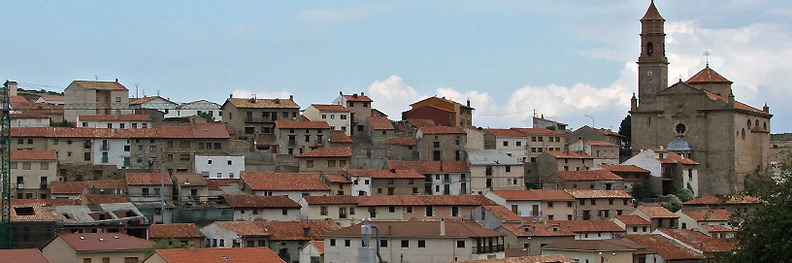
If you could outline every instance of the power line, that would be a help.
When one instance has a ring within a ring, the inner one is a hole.
[[[519,112],[500,113],[494,113],[476,114],[479,116],[490,116],[507,115],[522,114],[526,113],[530,113],[533,111],[521,111]]]

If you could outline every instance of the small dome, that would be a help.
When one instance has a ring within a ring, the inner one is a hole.
[[[682,136],[678,136],[675,140],[669,143],[666,147],[668,151],[677,152],[689,152],[693,151],[691,144],[685,140]]]

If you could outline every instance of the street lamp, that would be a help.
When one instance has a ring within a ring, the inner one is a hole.
[[[608,262],[609,258],[610,258],[616,255],[616,252],[612,252],[610,255],[605,254],[601,251],[597,253],[599,254],[601,260],[599,261],[602,263]],[[607,255],[607,257],[605,256]]]

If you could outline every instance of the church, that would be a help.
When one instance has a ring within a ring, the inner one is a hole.
[[[632,156],[644,149],[663,149],[674,152],[700,163],[698,167],[699,194],[703,196],[737,193],[745,189],[746,176],[752,173],[759,167],[767,164],[770,151],[770,120],[772,116],[766,104],[761,110],[736,101],[731,87],[732,82],[709,67],[708,62],[704,69],[685,81],[681,79],[668,87],[668,61],[666,54],[664,26],[665,20],[660,14],[652,1],[641,21],[641,51],[638,60],[638,97],[633,96],[631,100],[632,136]],[[686,185],[673,185],[676,190]],[[686,176],[680,170],[677,176]]]

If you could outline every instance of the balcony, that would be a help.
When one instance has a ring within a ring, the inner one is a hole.
[[[17,189],[24,189],[24,183],[17,183]]]
[[[42,182],[40,185],[40,189],[48,189],[49,187],[47,183],[46,182]]]
[[[101,162],[104,163],[108,163],[108,161],[109,161],[107,156],[103,156],[101,159]]]
[[[500,252],[504,251],[504,245],[494,245],[490,246],[474,246],[473,248],[475,252],[473,253],[478,254],[493,253]]]

